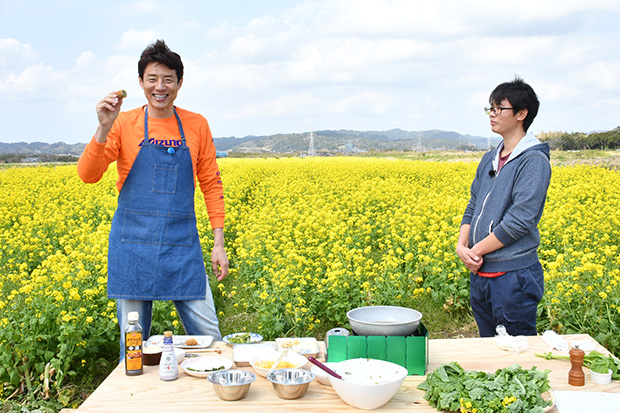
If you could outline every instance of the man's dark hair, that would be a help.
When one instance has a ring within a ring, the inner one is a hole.
[[[157,40],[156,42],[149,45],[142,53],[138,65],[139,76],[142,80],[147,64],[155,62],[160,63],[165,65],[176,72],[178,80],[179,82],[183,77],[183,73],[184,67],[180,55],[170,50],[163,40]]]
[[[538,112],[540,104],[536,94],[531,86],[526,83],[520,77],[516,77],[513,81],[500,84],[494,89],[489,98],[489,104],[499,106],[501,102],[505,99],[509,101],[513,109],[515,116],[520,110],[527,109],[528,113],[523,123],[525,133],[532,123]]]

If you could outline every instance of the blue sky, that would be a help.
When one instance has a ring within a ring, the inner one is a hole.
[[[518,75],[535,88],[542,108],[530,131],[581,131],[610,130],[620,125],[620,1],[594,0],[524,0],[518,1],[436,0],[194,1],[165,1],[0,0],[0,142],[88,142],[96,127],[95,104],[110,90],[127,89],[126,110],[146,103],[137,78],[137,61],[142,50],[151,42],[160,38],[182,56],[185,66],[184,83],[175,104],[206,116],[216,137],[295,133],[327,129],[384,130],[396,128],[413,131],[439,129],[480,136],[493,136],[483,109],[494,86]]]

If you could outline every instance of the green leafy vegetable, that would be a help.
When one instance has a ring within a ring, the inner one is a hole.
[[[251,341],[251,334],[247,333],[243,333],[230,337],[228,340],[232,343],[250,343]]]
[[[620,380],[620,361],[611,355],[605,355],[597,351],[591,351],[590,353],[584,356],[584,365],[597,373],[608,373],[608,369],[612,369],[612,380]],[[570,356],[554,355],[550,352],[546,353],[540,353],[534,354],[538,357],[546,358],[547,360],[556,359],[570,360]]]
[[[548,376],[549,370],[540,371],[535,367],[526,371],[517,364],[498,370],[494,373],[465,370],[456,362],[451,362],[440,366],[434,371],[427,375],[426,380],[419,385],[418,389],[426,391],[424,397],[430,405],[440,410],[483,413],[499,412],[510,413],[528,412],[535,413],[542,413],[545,407],[550,406],[552,402],[544,399],[541,395],[550,389]]]
[[[186,369],[191,371],[198,372],[210,372],[222,370],[225,370],[225,366],[218,366],[220,367],[216,367],[208,369],[199,369],[190,367],[186,367]]]

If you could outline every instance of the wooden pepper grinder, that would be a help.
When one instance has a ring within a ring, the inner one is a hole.
[[[585,353],[584,351],[578,348],[574,348],[569,351],[571,366],[568,377],[568,381],[569,385],[576,386],[584,386],[585,382],[585,375],[582,369]]]

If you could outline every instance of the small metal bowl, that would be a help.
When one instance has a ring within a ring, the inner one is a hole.
[[[315,378],[315,374],[308,370],[298,368],[293,369],[278,369],[268,374],[266,378],[271,382],[276,393],[280,398],[287,399],[297,399],[303,397],[306,393],[309,385]]]
[[[256,376],[253,372],[242,370],[231,369],[214,372],[210,374],[207,378],[208,381],[212,383],[217,396],[221,399],[227,401],[233,401],[243,399],[249,390],[251,383],[256,380]]]

